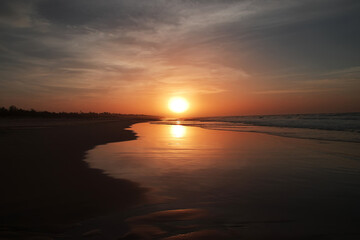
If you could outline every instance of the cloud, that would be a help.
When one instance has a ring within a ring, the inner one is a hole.
[[[0,1],[0,24],[7,25],[14,27],[27,27],[31,26],[32,22],[31,15],[32,11],[32,7],[33,1],[31,0],[27,1],[23,0],[2,0],[4,1]]]
[[[137,1],[115,0],[100,1],[94,0],[44,0],[39,2],[36,9],[39,16],[47,20],[51,23],[68,26],[87,26],[95,28],[107,29],[112,28],[147,28],[149,22],[173,22],[176,15],[171,14],[171,9],[168,10],[169,4],[165,1],[151,1],[141,0]]]
[[[10,89],[8,96],[21,95],[25,89],[35,97],[47,91],[49,95],[54,94],[68,96],[87,92],[93,96],[95,89],[106,89],[99,91],[99,95],[110,89],[108,96],[115,96],[113,92],[128,94],[138,93],[144,89],[150,94],[169,92],[178,92],[196,94],[212,94],[226,91],[236,95],[239,89],[252,92],[277,91],[295,92],[291,89],[303,89],[302,83],[329,78],[341,83],[344,74],[350,74],[341,69],[357,69],[360,65],[359,44],[360,2],[347,0],[291,1],[180,0],[176,1],[168,0],[105,0],[2,0],[0,4],[0,84],[3,89]],[[358,88],[357,84],[349,80],[346,88]],[[356,71],[351,73],[352,79],[358,78],[360,74]],[[333,72],[339,72],[331,77],[325,75]],[[318,85],[314,90],[322,91]]]

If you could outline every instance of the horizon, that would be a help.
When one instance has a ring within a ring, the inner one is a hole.
[[[108,0],[103,2],[79,0],[74,1],[46,0],[5,0],[0,2],[0,33],[0,105],[6,106],[13,105],[26,109],[45,109],[49,111],[122,112],[129,114],[139,114],[166,116],[177,116],[182,118],[212,116],[303,114],[351,112],[360,112],[360,54],[360,31],[358,27],[360,23],[360,2],[352,0],[308,1],[295,2],[291,1],[270,2],[254,1],[210,1],[192,0],[168,1],[158,0],[150,1]],[[180,114],[171,113],[167,106],[168,100],[174,97],[184,97],[189,103],[189,109]]]
[[[1,106],[0,109],[4,109],[10,112],[10,108],[14,107],[18,110],[23,111],[34,111],[37,113],[45,112],[57,114],[65,113],[66,114],[72,113],[77,114],[89,114],[93,113],[98,114],[102,114],[107,113],[105,114],[126,115],[140,115],[152,117],[156,117],[168,119],[193,119],[202,118],[223,117],[242,117],[263,116],[272,116],[293,115],[322,115],[353,114],[360,114],[360,112],[325,112],[303,113],[294,113],[272,114],[264,114],[242,115],[223,115],[195,116],[185,117],[177,116],[179,117],[174,116],[170,116],[152,115],[141,113],[134,113],[128,114],[130,113],[114,112],[91,112],[93,111],[86,112],[81,110],[77,111],[51,111],[31,108],[29,109],[18,108],[17,106],[13,105],[12,105],[8,107]]]

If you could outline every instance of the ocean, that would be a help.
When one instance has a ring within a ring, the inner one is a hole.
[[[99,169],[113,178],[129,180],[147,189],[149,202],[117,217],[110,217],[111,221],[126,222],[131,230],[131,236],[146,236],[150,239],[320,239],[359,239],[360,187],[359,114],[321,114],[317,115],[302,115],[204,118],[184,121],[164,121],[134,124],[131,128],[138,136],[138,140],[100,145],[88,152],[85,160],[91,168]]]
[[[195,126],[208,129],[244,132],[252,132],[263,133],[287,137],[310,139],[333,141],[356,142],[360,142],[360,113],[337,113],[335,114],[301,114],[279,115],[236,116],[212,117],[195,118],[183,121],[171,120],[166,120],[162,122],[154,122],[157,124],[180,124],[186,126]]]

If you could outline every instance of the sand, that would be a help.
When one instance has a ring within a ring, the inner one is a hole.
[[[16,238],[17,239],[30,236],[49,236],[54,233],[59,233],[71,225],[88,218],[127,208],[146,201],[145,197],[146,189],[131,181],[114,179],[103,174],[100,170],[90,169],[83,160],[86,152],[97,145],[102,144],[136,139],[135,133],[125,129],[139,120],[102,121],[88,120],[18,120],[14,121],[4,120],[0,122],[0,146],[1,150],[0,185],[0,239]]]
[[[134,125],[131,131],[124,129],[137,121],[101,121],[17,120],[0,123],[1,164],[0,169],[0,239],[64,239],[68,240],[87,239],[99,240],[106,239],[160,239],[164,240],[181,239],[330,239],[359,239],[359,182],[359,149],[356,143],[327,142],[311,140],[286,138],[266,134],[210,130],[192,127],[184,127],[142,123]],[[117,142],[136,139],[135,131],[141,138],[135,141]]]

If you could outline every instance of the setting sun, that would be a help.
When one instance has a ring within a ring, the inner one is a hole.
[[[189,108],[189,104],[187,100],[185,98],[179,97],[174,97],[169,100],[168,106],[170,110],[176,113],[180,113],[184,112]]]

